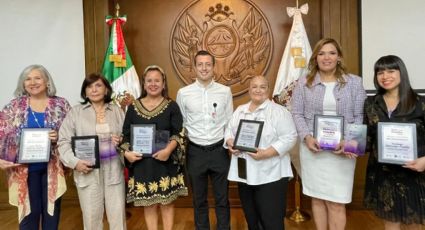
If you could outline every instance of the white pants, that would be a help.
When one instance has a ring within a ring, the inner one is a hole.
[[[110,229],[113,230],[126,230],[125,197],[125,183],[123,179],[119,184],[105,185],[103,171],[101,168],[99,171],[99,183],[93,183],[83,187],[77,187],[78,194],[83,216],[84,230],[103,230],[103,214],[106,208],[106,213]]]

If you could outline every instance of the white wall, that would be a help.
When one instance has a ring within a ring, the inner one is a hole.
[[[46,67],[53,77],[57,90],[57,95],[67,98],[71,104],[76,104],[79,100],[79,95],[80,87],[85,75],[84,54],[84,47],[83,14],[82,0],[38,0],[34,1],[24,0],[14,0],[12,1],[2,1],[0,8],[1,33],[0,46],[0,74],[1,78],[0,89],[0,106],[1,108],[13,98],[13,93],[16,87],[18,76],[25,67],[32,64],[40,64]]]
[[[377,59],[382,56],[392,54],[396,55],[403,59],[407,67],[413,89],[425,89],[425,74],[424,70],[425,64],[425,0],[362,0],[361,18],[362,34],[362,70],[363,82],[366,90],[374,89],[373,78],[373,66]]]

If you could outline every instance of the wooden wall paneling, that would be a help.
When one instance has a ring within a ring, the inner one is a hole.
[[[147,65],[155,63],[161,65],[164,69],[168,76],[170,96],[174,99],[178,89],[184,85],[177,75],[171,62],[169,50],[169,41],[174,20],[178,17],[181,11],[193,1],[169,1],[166,3],[155,1],[129,1],[121,2],[121,12],[126,13],[128,17],[128,22],[124,25],[123,30],[125,34],[126,43],[132,56],[136,69],[140,75]],[[273,85],[292,23],[292,18],[289,18],[286,13],[286,6],[296,6],[295,1],[263,0],[265,1],[252,1],[259,7],[269,20],[272,31],[274,46],[272,60],[265,75],[270,79],[270,83]],[[309,2],[310,10],[309,14],[303,17],[307,28],[308,27],[310,39],[317,40],[320,36],[320,20],[316,19],[320,17],[320,1]],[[235,107],[249,100],[247,94],[233,98]],[[215,5],[218,1],[203,1],[207,2],[206,7]],[[308,1],[300,1],[300,5],[306,2]]]
[[[330,23],[331,25],[330,18],[330,4],[331,0],[320,0],[321,4],[320,5],[321,13],[320,17],[321,23],[321,38],[328,36],[330,36]],[[315,43],[314,43],[311,44],[313,50]]]
[[[140,78],[146,66],[153,64],[161,66],[167,75],[167,79],[169,87],[169,95],[174,99],[178,89],[184,85],[177,75],[172,65],[169,53],[169,39],[174,22],[183,8],[188,5],[191,1],[185,0],[155,1],[144,1],[130,0],[120,3],[122,8],[121,12],[127,14],[128,22],[124,25],[123,30],[127,46],[136,69]]]
[[[340,40],[341,33],[340,32],[341,16],[341,12],[340,5],[342,0],[323,0],[321,1],[322,5],[321,9],[322,11],[322,38],[325,37],[330,37],[335,39]]]
[[[10,208],[10,206],[8,202],[8,193],[7,180],[5,171],[1,170],[0,171],[0,210]]]
[[[341,22],[346,15],[343,14],[346,12],[342,12],[341,5],[343,0],[332,0],[331,2],[330,0],[330,5],[329,10],[330,8],[330,15],[329,13],[330,19],[330,26],[331,24],[330,31],[330,37],[333,37],[340,41],[342,36],[341,31]]]
[[[103,64],[103,61],[107,46],[108,46],[109,34],[109,29],[105,22],[106,15],[114,14],[114,11],[111,11],[111,5],[107,1],[103,0],[92,0],[90,1],[83,1],[84,32],[85,48],[85,64],[86,74],[94,72],[100,72]]]
[[[345,62],[350,72],[357,74],[359,71],[359,43],[358,20],[358,0],[322,0],[322,37],[330,37],[339,41],[343,49]]]
[[[342,36],[341,37],[341,42],[345,49],[345,53],[348,58],[347,63],[346,63],[351,73],[358,74],[360,73],[360,47],[359,42],[360,38],[359,27],[359,17],[358,0],[347,0],[343,2],[343,11],[346,16],[342,21],[341,32]]]

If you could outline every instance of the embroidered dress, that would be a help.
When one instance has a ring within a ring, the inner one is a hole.
[[[168,130],[170,133],[170,140],[176,140],[178,145],[167,161],[160,161],[153,158],[145,157],[131,164],[127,161],[126,164],[129,169],[129,177],[127,193],[127,203],[132,203],[136,206],[149,206],[155,204],[168,204],[172,202],[180,196],[186,196],[188,192],[184,179],[183,173],[184,151],[184,137],[182,129],[182,116],[178,106],[175,102],[168,99],[164,99],[161,104],[151,111],[148,110],[137,100],[128,108],[125,119],[123,128],[124,142],[120,148],[128,150],[130,146],[131,124],[155,124],[157,130]]]
[[[419,96],[415,109],[406,115],[397,115],[398,111],[398,106],[390,115],[381,94],[367,99],[365,103],[365,122],[368,126],[368,130],[367,139],[368,139],[367,150],[369,157],[366,174],[364,202],[365,206],[372,209],[379,218],[394,222],[400,222],[404,224],[425,224],[425,177],[424,172],[418,172],[405,168],[404,169],[401,165],[378,163],[377,135],[377,126],[378,122],[400,122],[415,123],[417,128],[417,149],[418,157],[425,157],[425,99]]]

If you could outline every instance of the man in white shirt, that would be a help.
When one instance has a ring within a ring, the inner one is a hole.
[[[210,177],[214,193],[217,224],[217,229],[221,230],[230,229],[230,211],[228,197],[228,183],[227,176],[229,168],[230,160],[228,153],[223,147],[224,130],[232,115],[233,109],[233,104],[231,91],[229,87],[220,84],[213,81],[213,72],[215,61],[214,57],[207,51],[199,51],[194,58],[196,77],[196,81],[178,91],[176,100],[181,110],[183,117],[183,126],[187,129],[189,140],[187,155],[187,167],[192,189],[195,221],[195,225],[197,230],[210,229],[208,211],[208,177]]]

